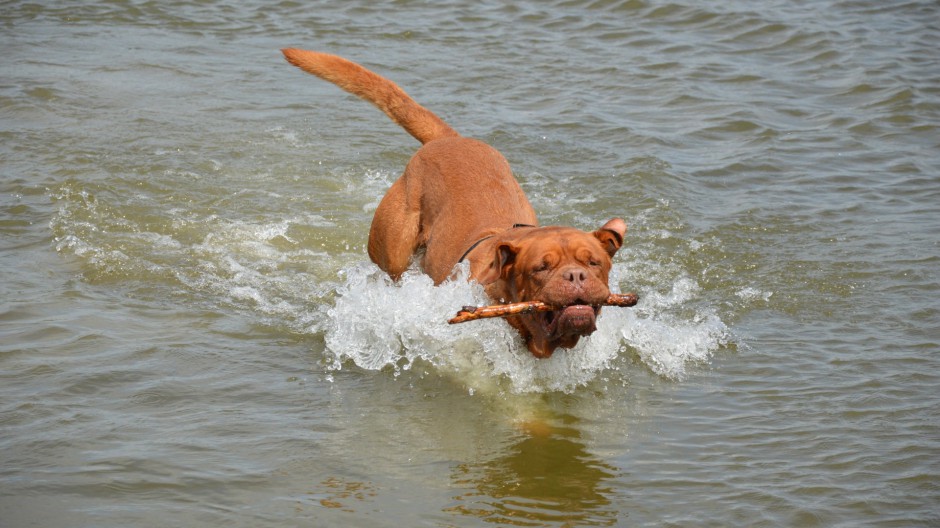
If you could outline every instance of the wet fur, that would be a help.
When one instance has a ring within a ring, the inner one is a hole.
[[[549,357],[557,347],[572,348],[581,336],[591,334],[598,307],[609,295],[608,280],[612,257],[622,245],[627,225],[616,217],[594,232],[556,226],[539,228],[534,210],[512,174],[508,162],[497,150],[483,142],[461,136],[433,113],[416,103],[396,84],[352,62],[334,55],[290,48],[282,50],[288,62],[370,102],[422,143],[397,181],[389,189],[376,210],[370,230],[368,250],[371,259],[394,279],[401,277],[415,255],[423,251],[421,267],[437,284],[449,278],[462,257],[470,262],[470,278],[480,282],[494,302],[539,301],[568,308],[543,315],[519,315],[506,319],[519,331],[531,352],[538,357]]]

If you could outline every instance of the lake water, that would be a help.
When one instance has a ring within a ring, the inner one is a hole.
[[[0,17],[0,526],[70,526],[939,526],[940,510],[940,8],[935,1],[778,1],[322,2],[114,1],[95,4],[5,2]],[[463,134],[484,140],[504,152],[544,223],[591,229],[618,215],[630,224],[625,247],[615,259],[612,287],[641,295],[638,307],[605,309],[596,333],[576,348],[542,361],[531,358],[504,322],[493,320],[449,326],[445,320],[463,305],[484,302],[478,287],[459,280],[435,288],[417,271],[393,285],[367,260],[365,242],[373,210],[419,144],[374,107],[288,65],[277,50],[290,46],[339,53],[392,79]]]

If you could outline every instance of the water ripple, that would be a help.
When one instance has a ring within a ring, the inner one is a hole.
[[[937,521],[937,335],[940,90],[938,6],[935,1],[727,2],[592,0],[388,2],[116,2],[67,6],[7,1],[1,13],[4,77],[0,84],[0,245],[5,275],[0,284],[0,446],[4,454],[0,508],[7,524],[86,525],[196,524],[481,525],[500,522],[736,526],[928,525]],[[628,220],[627,243],[615,260],[615,287],[640,291],[644,303],[631,311],[605,312],[595,337],[574,353],[542,364],[526,358],[515,335],[497,323],[459,330],[440,323],[452,306],[477,299],[469,286],[387,285],[367,263],[364,246],[371,212],[418,145],[373,108],[286,66],[276,50],[289,44],[342,53],[388,76],[466,135],[484,139],[505,153],[543,221],[592,228],[614,215]]]

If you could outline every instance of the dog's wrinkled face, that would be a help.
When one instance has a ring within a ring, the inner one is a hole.
[[[521,332],[530,351],[537,357],[549,357],[556,348],[570,348],[576,345],[580,337],[594,333],[596,318],[609,295],[608,278],[612,263],[611,258],[621,246],[626,229],[625,222],[615,218],[593,233],[567,227],[547,227],[530,229],[514,240],[497,245],[493,265],[500,275],[487,285],[487,292],[496,299],[506,302],[539,301],[562,308],[554,311],[508,317],[508,322]]]

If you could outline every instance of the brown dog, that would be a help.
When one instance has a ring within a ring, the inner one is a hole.
[[[423,108],[392,82],[356,64],[334,55],[295,49],[283,49],[284,56],[292,64],[376,105],[423,144],[381,201],[375,213],[369,234],[368,253],[374,262],[396,280],[402,275],[417,252],[423,248],[422,268],[437,284],[449,278],[458,262],[469,260],[470,277],[483,285],[486,293],[496,302],[540,301],[563,308],[557,311],[508,317],[508,322],[520,332],[530,351],[537,357],[549,357],[557,347],[572,348],[582,336],[592,334],[601,305],[609,295],[608,280],[612,257],[622,245],[627,226],[623,220],[614,218],[592,233],[568,227],[538,227],[535,212],[512,174],[508,162],[497,150],[479,141],[462,137],[428,109]]]

